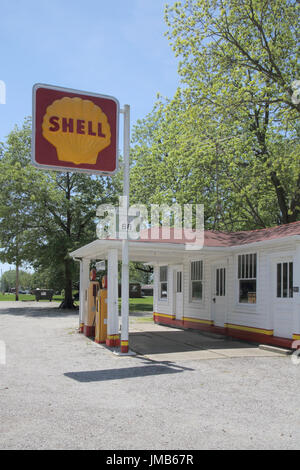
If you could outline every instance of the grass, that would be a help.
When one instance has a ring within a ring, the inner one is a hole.
[[[152,313],[153,309],[153,296],[146,296],[148,297],[136,298],[130,298],[129,301],[129,311],[132,312],[147,312]],[[119,297],[119,305],[121,304],[121,300]]]
[[[129,312],[147,312],[152,313],[153,309],[153,296],[148,296],[140,298],[129,298]],[[35,301],[35,296],[30,294],[19,294],[19,301]],[[15,301],[15,294],[0,294],[0,301]],[[53,295],[53,301],[61,302],[63,300],[63,296],[57,295]],[[121,299],[119,299],[119,306],[121,303]],[[46,300],[40,300],[41,303]],[[78,305],[78,301],[74,303]]]
[[[19,294],[19,300],[22,301],[35,301],[35,296],[30,294]],[[0,301],[15,301],[15,294],[4,294],[6,295],[0,294]],[[63,300],[63,296],[59,295],[54,295],[53,297],[53,301],[61,302]],[[47,300],[40,300],[40,302],[45,301]]]

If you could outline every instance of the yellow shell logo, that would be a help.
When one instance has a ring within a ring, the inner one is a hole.
[[[57,149],[57,155],[59,160],[80,164],[86,163],[91,164],[95,164],[99,153],[111,144],[111,132],[107,117],[100,108],[91,101],[82,99],[78,97],[73,98],[65,97],[61,99],[54,101],[47,109],[43,119],[42,129],[44,138],[50,142]]]

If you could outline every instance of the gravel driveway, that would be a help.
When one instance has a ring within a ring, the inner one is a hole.
[[[172,362],[159,354],[131,357],[120,357],[76,333],[78,315],[73,312],[61,312],[54,303],[0,303],[0,340],[6,341],[7,365],[0,365],[0,449],[237,449],[300,449],[300,367],[292,364],[290,357],[271,355],[230,356],[201,358],[191,353],[184,358],[178,354]],[[148,327],[139,320],[132,320],[131,328],[145,331]],[[160,326],[148,324],[149,330],[159,332]]]

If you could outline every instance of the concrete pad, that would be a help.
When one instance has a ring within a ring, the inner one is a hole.
[[[210,336],[205,335],[199,332],[196,332],[184,330],[179,330],[179,329],[174,332],[170,332],[170,330],[161,332],[157,332],[157,335],[167,336],[169,340],[177,341],[179,339],[180,341],[192,346],[196,347],[200,346],[204,344],[216,344],[224,341],[224,337],[219,337],[221,336],[216,337]]]
[[[151,354],[178,352],[188,351],[195,350],[195,348],[180,341],[170,340],[166,333],[160,334],[149,332],[139,332],[135,333],[130,333],[129,340],[130,348],[134,351],[142,355]]]
[[[281,348],[271,345],[264,345],[262,344],[258,347],[262,350],[273,352],[284,355],[291,355],[292,351],[288,349],[285,349]]]
[[[117,356],[123,357],[130,356],[136,356],[136,353],[134,351],[130,350],[126,353],[124,353],[119,350],[114,350],[113,353],[114,354]]]
[[[252,347],[254,348],[243,348],[225,349],[209,350],[229,358],[240,357],[275,357],[282,356],[282,354],[269,351],[262,350],[257,347]]]
[[[171,352],[167,354],[162,353],[160,354],[148,354],[144,356],[147,358],[156,361],[180,362],[189,361],[194,361],[214,359],[226,359],[225,356],[215,351],[205,350],[196,350],[192,351],[176,352]]]
[[[165,331],[183,331],[182,329],[164,326],[162,325],[158,325],[152,322],[139,322],[135,321],[132,319],[130,319],[130,332],[137,331]],[[120,326],[121,324],[121,319],[120,321]]]
[[[131,331],[129,339],[130,348],[138,354],[157,361],[180,361],[228,358],[251,357],[277,357],[281,355],[278,351],[267,351],[249,343],[220,336],[211,334],[209,336],[198,331],[194,331],[184,330],[166,327],[159,325],[143,325],[143,331]]]

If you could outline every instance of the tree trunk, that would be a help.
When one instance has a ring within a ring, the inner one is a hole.
[[[76,307],[73,302],[72,287],[72,260],[66,256],[65,261],[65,297],[63,302],[61,303],[60,308],[71,309],[75,309]],[[71,238],[71,227],[72,217],[69,205],[68,203],[67,208],[66,234],[70,240]],[[71,197],[71,185],[70,176],[67,172],[66,178],[67,182],[66,193],[66,198],[69,204]]]
[[[66,258],[65,263],[65,294],[64,299],[60,306],[60,308],[68,309],[72,309],[76,308],[76,307],[73,302],[72,287],[72,281],[71,266],[72,260]]]
[[[15,300],[18,301],[19,301],[19,266],[20,265],[16,264],[16,287]]]

